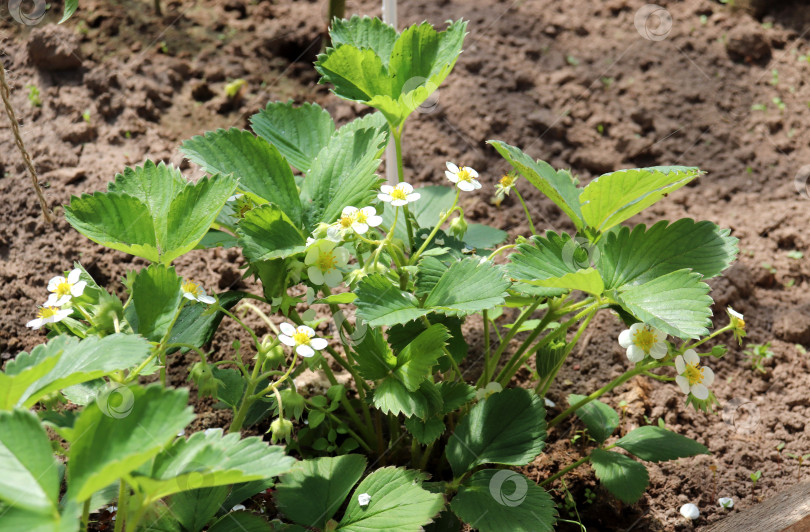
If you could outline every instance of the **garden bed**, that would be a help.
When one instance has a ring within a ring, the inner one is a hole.
[[[559,168],[573,168],[582,182],[615,168],[671,164],[698,165],[709,174],[633,220],[646,223],[683,217],[711,220],[740,238],[741,257],[721,278],[713,281],[716,325],[724,323],[727,304],[745,314],[751,344],[772,344],[762,372],[752,370],[742,348],[730,343],[728,355],[714,365],[719,408],[712,414],[695,413],[676,386],[637,378],[604,400],[616,408],[626,401],[620,432],[662,419],[666,427],[705,443],[713,454],[650,467],[651,487],[639,504],[624,507],[598,488],[586,467],[567,482],[588,529],[678,530],[694,526],[677,513],[682,504],[693,501],[702,509],[697,528],[726,516],[715,500],[732,496],[737,511],[803,480],[803,468],[787,453],[810,453],[805,427],[809,406],[806,346],[810,346],[810,307],[807,227],[810,222],[810,199],[796,189],[810,174],[799,171],[809,158],[810,89],[804,81],[810,69],[810,45],[805,37],[810,9],[786,6],[758,20],[708,0],[664,4],[674,20],[669,34],[658,42],[643,38],[633,25],[640,3],[619,0],[599,3],[532,0],[520,3],[473,0],[461,2],[403,2],[400,25],[426,20],[440,27],[446,19],[469,19],[469,36],[454,71],[435,96],[435,103],[409,122],[404,170],[412,183],[440,184],[447,159],[476,167],[488,188],[463,203],[468,220],[500,226],[513,237],[528,232],[521,206],[512,195],[497,209],[488,200],[506,164],[484,141],[498,137]],[[24,136],[53,207],[68,203],[70,196],[102,189],[115,173],[148,157],[188,167],[178,149],[180,141],[209,129],[247,126],[247,118],[271,100],[317,101],[344,123],[362,110],[331,95],[311,66],[320,45],[322,2],[229,2],[166,3],[164,16],[110,2],[87,1],[64,28],[26,28],[3,21],[5,59]],[[101,284],[112,288],[126,271],[145,262],[92,244],[61,220],[51,227],[43,222],[7,126],[0,133],[0,189],[8,204],[0,224],[0,277],[5,290],[0,309],[6,319],[0,338],[3,361],[41,342],[42,334],[25,329],[49,278],[78,259]],[[609,311],[601,312],[548,395],[560,405],[568,394],[599,387],[626,369],[627,360],[616,339],[623,326]],[[242,259],[234,250],[193,251],[176,262],[178,269],[218,291],[249,286],[240,280]],[[580,426],[562,424],[552,432],[548,449],[524,472],[539,480],[555,472],[549,465],[574,462],[583,450],[572,439]],[[573,230],[557,208],[534,189],[521,189],[540,229]],[[194,428],[223,427],[228,415],[200,402]],[[172,359],[171,384],[182,385],[192,356]],[[245,96],[235,104],[225,96],[225,85],[236,79],[246,80]],[[348,13],[375,14],[376,2],[347,2]],[[51,42],[61,43],[64,54],[42,53],[37,67],[30,60]],[[231,324],[218,335],[225,347],[238,332]],[[474,361],[482,351],[483,339],[471,338]],[[749,475],[758,470],[763,474],[752,493]],[[586,488],[596,491],[595,503],[583,504]],[[35,106],[28,85],[38,87],[41,106]],[[82,66],[76,69],[72,54],[82,57]]]

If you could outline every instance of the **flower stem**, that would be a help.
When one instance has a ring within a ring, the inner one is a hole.
[[[123,477],[119,482],[119,490],[117,502],[116,522],[115,523],[114,532],[121,532],[123,531],[126,518],[129,494],[129,489]]]
[[[559,472],[545,480],[539,483],[538,486],[542,487],[554,481],[563,476],[572,470],[582,465],[590,459],[590,454],[580,459],[559,471]]]
[[[533,221],[526,204],[524,200],[515,186],[514,191],[523,207],[530,229],[533,235],[538,235],[534,225]]]
[[[548,429],[558,424],[567,417],[583,406],[597,399],[608,392],[619,386],[635,376],[643,373],[658,366],[658,361],[640,365],[633,369],[628,371],[604,386],[562,412],[548,423]]]
[[[398,128],[390,127],[395,144],[396,158],[398,181],[400,183],[404,181],[404,169],[402,152],[401,139],[403,128]],[[408,237],[409,247],[412,250],[414,245],[413,236],[413,230],[411,225],[409,213],[407,205],[404,206],[406,227]]]
[[[416,253],[412,255],[409,264],[414,265],[419,257],[426,249],[429,244],[437,234],[441,227],[452,214],[456,211],[460,193],[460,191],[457,187],[455,197],[452,205],[436,225]]]

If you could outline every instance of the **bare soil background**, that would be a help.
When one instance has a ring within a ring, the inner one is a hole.
[[[637,217],[637,224],[684,217],[712,220],[740,237],[740,261],[714,282],[715,324],[724,325],[727,304],[745,314],[750,343],[773,343],[765,374],[752,371],[741,348],[733,344],[724,360],[712,362],[720,406],[714,414],[694,413],[675,385],[636,378],[606,400],[614,407],[626,400],[621,433],[662,418],[667,427],[705,443],[713,454],[649,467],[652,485],[640,503],[623,507],[597,487],[586,467],[568,481],[588,530],[691,530],[723,518],[715,498],[734,497],[736,511],[801,481],[804,473],[786,453],[810,453],[806,422],[810,409],[808,355],[799,346],[810,347],[810,268],[807,258],[789,258],[791,250],[810,254],[808,182],[810,157],[810,41],[810,8],[799,2],[778,2],[758,18],[710,0],[659,1],[672,17],[672,28],[661,41],[644,38],[633,24],[642,0],[414,1],[401,1],[399,25],[463,18],[470,21],[464,52],[431,106],[411,118],[404,140],[406,175],[418,184],[443,183],[443,162],[450,160],[476,167],[487,186],[464,201],[467,218],[505,229],[512,237],[529,232],[519,202],[509,197],[499,209],[490,204],[494,185],[507,166],[485,140],[502,139],[557,167],[571,168],[584,183],[600,173],[624,167],[675,164],[699,166],[709,174]],[[154,16],[150,1],[87,0],[70,22],[55,28],[56,14],[29,28],[2,12],[2,58],[11,78],[14,103],[27,145],[56,214],[71,196],[103,189],[116,173],[147,158],[175,163],[192,179],[200,175],[176,150],[183,139],[216,127],[248,127],[247,118],[271,100],[317,101],[343,123],[363,110],[328,93],[312,67],[325,23],[325,2],[209,0],[164,2],[164,16]],[[121,291],[120,276],[144,262],[88,242],[62,219],[52,226],[44,223],[4,116],[0,121],[0,194],[6,206],[0,213],[0,363],[43,341],[43,334],[24,328],[44,298],[47,279],[79,260],[102,285]],[[602,312],[552,388],[550,398],[562,406],[568,393],[588,393],[622,372],[628,363],[615,338],[623,327],[609,312]],[[179,272],[216,290],[257,288],[241,279],[242,257],[232,250],[194,251],[175,262]],[[547,452],[524,470],[542,480],[586,450],[570,440],[581,427],[574,422],[552,432]],[[539,229],[573,230],[552,202],[520,182]],[[228,418],[203,402],[195,428],[224,425]],[[225,84],[239,77],[247,81],[245,98],[233,105],[224,95]],[[378,14],[377,1],[347,1],[347,14]],[[700,504],[701,519],[690,524],[677,513],[686,501]],[[181,386],[190,357],[173,359],[173,383]],[[237,331],[225,324],[213,345],[226,350]],[[27,85],[40,88],[41,108],[29,102]],[[758,469],[763,475],[753,495],[748,475]],[[481,340],[471,338],[472,358],[480,356]],[[595,503],[584,503],[585,489],[596,491]]]

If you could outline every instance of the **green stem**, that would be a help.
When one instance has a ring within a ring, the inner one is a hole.
[[[629,380],[635,376],[643,373],[649,370],[659,366],[659,362],[656,361],[645,364],[640,364],[635,368],[626,372],[601,388],[580,401],[572,405],[557,416],[548,423],[548,428],[555,426],[567,417],[583,406],[598,398]]]
[[[499,374],[495,381],[500,382],[509,372],[518,359],[519,361],[526,350],[546,328],[549,323],[558,316],[558,314],[549,310],[544,316],[536,327],[518,348]],[[511,380],[511,375],[507,378]]]
[[[235,315],[229,311],[220,306],[218,309],[238,323],[245,331],[247,331],[253,340],[256,348],[258,352],[262,351],[261,343],[253,330],[249,327],[239,318]]]
[[[403,129],[401,128],[394,128],[389,125],[394,139],[395,145],[398,182],[404,182],[404,170],[401,140]],[[406,227],[409,245],[409,249],[413,249],[414,245],[413,236],[413,230],[411,224],[407,205],[404,206]]]
[[[260,382],[259,378],[266,354],[263,349],[259,349],[257,355],[257,359],[247,384],[243,400],[239,406],[229,427],[228,433],[240,432],[246,416],[248,411],[252,405],[258,398],[254,394],[256,388]],[[293,369],[297,360],[297,354],[296,352],[285,376],[287,376]],[[286,377],[283,377],[276,382],[280,382]],[[236,317],[231,314],[232,317]]]
[[[460,193],[460,189],[456,188],[456,194],[452,205],[436,225],[416,253],[411,258],[409,262],[411,265],[415,264],[419,257],[426,249],[430,242],[431,242],[442,226],[453,213],[456,210]]]
[[[717,330],[708,336],[700,340],[693,344],[689,345],[684,345],[688,342],[684,342],[679,352],[684,352],[688,349],[693,349],[714,338],[727,331],[735,329],[731,323],[726,326],[722,328]]]
[[[186,299],[181,297],[181,301],[168,327],[157,348],[158,350],[158,356],[160,363],[160,380],[163,386],[167,386],[167,364],[166,349],[165,345],[171,334],[173,328],[181,312],[185,305]]]
[[[573,339],[567,344],[563,355],[558,363],[557,363],[552,372],[546,379],[540,395],[545,396],[559,371],[562,367],[567,359],[568,356],[576,345],[592,319],[595,315],[599,307],[598,306],[592,309],[594,310],[588,315],[579,328]]]
[[[484,340],[485,344],[484,349],[484,380],[488,382],[489,380],[489,371],[491,355],[491,348],[490,325],[488,315],[488,311],[484,310],[482,315],[484,323]]]
[[[506,333],[491,360],[492,367],[488,369],[485,373],[491,376],[499,361],[504,351],[513,337],[517,334],[520,327],[534,312],[540,306],[540,299],[538,298],[523,311],[514,323],[511,329]],[[477,385],[479,387],[490,382],[483,382],[480,378]]]
[[[124,479],[122,478],[119,485],[119,491],[117,503],[116,521],[115,523],[114,532],[122,532],[125,524],[128,504],[129,492],[127,485]]]
[[[496,256],[503,252],[513,248],[517,247],[517,244],[509,244],[500,247],[491,253],[487,258],[488,262],[489,261],[493,260]]]
[[[91,500],[89,497],[85,502],[83,506],[81,521],[81,528],[86,532],[88,528],[89,524],[90,506]]]
[[[542,487],[554,481],[563,476],[572,470],[582,465],[590,459],[590,454],[580,459],[561,470],[559,472],[545,480],[539,483],[538,486]]]
[[[322,408],[308,400],[307,403],[310,407],[322,412],[333,421],[344,427],[349,435],[353,437],[359,444],[364,449],[369,453],[373,452],[371,448],[364,438],[359,435],[349,427],[347,425],[344,421],[340,419],[332,413],[323,408]]]
[[[537,235],[537,232],[531,216],[524,200],[515,186],[514,191],[523,207],[531,231],[533,235]]]

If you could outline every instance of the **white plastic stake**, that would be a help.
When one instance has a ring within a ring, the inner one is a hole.
[[[396,152],[393,140],[391,138],[385,152],[386,168],[386,177],[389,184],[394,185],[398,182],[398,178],[396,162]],[[397,0],[382,0],[382,17],[383,21],[397,28]]]

